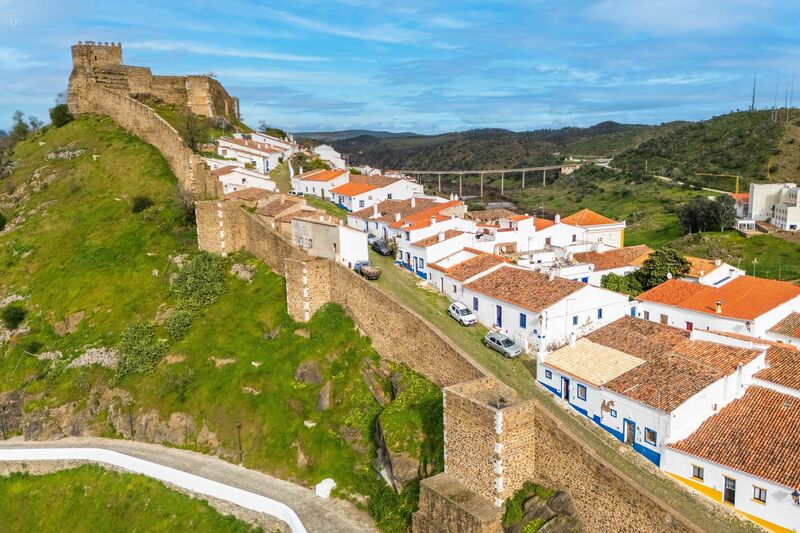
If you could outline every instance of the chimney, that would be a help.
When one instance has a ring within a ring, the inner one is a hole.
[[[554,281],[555,275],[553,271],[551,269],[548,273],[548,280],[550,281]]]
[[[560,223],[560,214],[556,214],[554,220],[554,221],[556,224]]]
[[[410,206],[411,208],[415,208],[416,206],[416,199],[413,195],[410,200]]]
[[[373,204],[373,217],[378,217],[378,206],[377,204]]]
[[[672,273],[670,272],[668,272],[666,276],[668,280],[671,280],[673,277]]]
[[[716,304],[716,312],[717,314],[721,314],[722,312],[722,301],[717,301]]]
[[[705,274],[704,268],[703,270],[702,268],[699,272],[699,277],[703,277]]]
[[[399,222],[401,219],[401,215],[398,211],[398,213],[395,213],[395,222]]]
[[[437,220],[435,216],[432,216],[430,219],[430,221],[431,225],[432,225],[436,224]]]
[[[574,331],[572,332],[570,332],[569,342],[569,346],[573,348],[575,347],[576,343],[576,336]]]
[[[445,239],[445,233],[443,232],[439,232],[438,235],[438,242],[443,242]]]
[[[721,266],[722,262],[721,259],[718,258],[714,260],[714,265],[717,267]]]

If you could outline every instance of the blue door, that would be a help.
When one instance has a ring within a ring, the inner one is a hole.
[[[636,307],[631,307],[630,312],[630,316],[632,317],[636,317]]]
[[[502,307],[498,305],[497,307],[496,305],[496,324],[498,327],[502,327]]]

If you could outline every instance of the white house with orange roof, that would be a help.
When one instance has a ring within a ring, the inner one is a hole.
[[[669,280],[637,296],[637,317],[688,330],[714,330],[748,335],[757,338],[767,337],[769,329],[794,312],[800,311],[800,287],[792,283],[748,276],[737,276],[718,286],[712,286],[676,279]]]
[[[397,179],[379,175],[354,175],[350,174],[348,183],[339,186],[331,190],[330,200],[350,212],[366,208],[385,200],[403,200],[411,198],[417,195],[422,195],[423,191],[422,185],[403,179]]]
[[[216,176],[223,186],[223,192],[226,194],[232,192],[250,188],[262,189],[268,191],[276,191],[277,187],[276,183],[270,179],[268,175],[242,167],[228,166],[223,166],[211,171],[211,175]]]
[[[407,200],[387,199],[379,202],[368,208],[358,210],[348,214],[348,225],[352,227],[372,234],[381,239],[394,238],[394,231],[390,231],[389,224],[438,204],[446,202],[442,197],[421,197],[413,196]],[[459,214],[467,208],[462,203],[458,210],[453,209],[449,210]]]
[[[299,152],[300,152],[301,148],[299,144],[294,141],[290,133],[287,139],[281,139],[262,132],[253,132],[251,133],[236,133],[232,137],[237,138],[250,140],[281,150],[286,158]]]
[[[301,192],[305,195],[310,195],[325,199],[331,199],[331,190],[342,185],[349,182],[349,171],[345,170],[334,170],[317,169],[296,174],[291,179],[292,187],[293,191]]]
[[[511,261],[496,254],[486,253],[474,248],[468,247],[441,259],[434,263],[428,263],[428,284],[453,300],[461,301],[463,293],[463,285],[472,281],[481,275],[499,267],[504,264],[509,264]]]
[[[621,248],[624,244],[624,232],[626,225],[625,221],[615,221],[588,209],[583,209],[573,214],[562,218],[560,222],[581,228],[586,229],[586,241],[592,243],[598,243],[609,248]]]
[[[332,146],[325,144],[314,147],[315,154],[320,158],[328,163],[335,169],[346,169],[346,162],[339,152],[337,152]]]
[[[261,173],[268,174],[270,170],[276,168],[284,158],[284,151],[269,145],[248,139],[232,137],[223,137],[218,140],[217,153],[223,157],[234,159],[249,166]]]

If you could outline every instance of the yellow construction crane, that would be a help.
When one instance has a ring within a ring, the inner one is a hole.
[[[735,193],[737,194],[739,193],[739,189],[741,176],[739,175],[726,174],[708,173],[699,173],[696,175],[703,176],[710,176],[727,177],[736,178],[735,187]]]

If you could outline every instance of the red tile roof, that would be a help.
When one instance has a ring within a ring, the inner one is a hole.
[[[536,312],[540,312],[576,292],[588,286],[582,282],[555,277],[551,280],[548,275],[535,271],[508,266],[504,266],[465,286],[465,288]]]
[[[323,170],[319,171],[313,171],[296,176],[300,179],[304,181],[310,181],[325,182],[330,181],[339,177],[345,174],[346,170]]]
[[[785,344],[785,347],[772,346],[767,351],[767,355],[766,359],[768,367],[755,374],[754,377],[762,380],[767,381],[786,387],[794,389],[800,389],[800,352],[795,348]]]
[[[364,183],[359,183],[349,182],[331,189],[330,192],[349,197],[355,196],[377,189],[377,186]]]
[[[743,203],[748,203],[749,201],[749,193],[729,193],[730,196],[734,198],[734,199]]]
[[[786,317],[774,325],[769,331],[778,334],[795,338],[800,339],[800,313],[796,312],[792,312]]]
[[[412,243],[411,244],[418,247],[428,247],[436,244],[440,242],[438,234],[422,239]],[[459,236],[465,234],[465,232],[451,229],[443,232],[443,240],[448,240]]]
[[[448,276],[459,281],[463,281],[500,264],[509,262],[508,260],[498,255],[486,253],[481,253],[462,262],[445,269],[436,264],[429,264],[429,267],[442,271]]]
[[[552,220],[535,217],[534,222],[535,230],[538,231],[542,230],[555,224],[556,223]]]
[[[278,149],[271,146],[263,143],[259,143],[255,141],[245,139],[233,138],[221,138],[220,140],[224,141],[240,146],[266,153],[283,153],[283,150]]]
[[[648,255],[654,251],[648,246],[642,245],[609,250],[604,252],[586,252],[576,253],[573,255],[574,259],[582,263],[592,263],[595,267],[595,271],[601,271],[632,266],[638,266],[633,264],[638,258],[650,256]]]
[[[508,209],[504,209],[479,210],[475,211],[470,211],[466,214],[466,218],[478,221],[495,221],[504,218],[510,218],[516,214]]]
[[[225,165],[227,166],[220,167],[211,171],[212,176],[219,177],[227,174],[233,171],[236,167],[237,166],[229,165]]]
[[[667,446],[676,450],[792,488],[800,487],[800,399],[759,386],[750,386],[743,397],[732,402],[715,415],[708,419],[689,437]]]
[[[585,208],[573,214],[561,219],[562,223],[578,226],[587,226],[613,224],[617,224],[618,222]]]
[[[722,302],[722,311],[719,316],[743,320],[751,320],[800,295],[800,286],[790,283],[748,276],[740,276],[717,288],[675,279],[669,280],[642,294],[637,298],[641,301],[658,303],[709,314],[716,314],[716,302]]]
[[[350,216],[358,218],[374,220],[385,222],[393,222],[395,214],[399,213],[403,216],[407,216],[427,209],[435,204],[434,200],[425,198],[416,198],[414,207],[411,206],[411,199],[405,200],[385,200],[377,204],[378,217],[373,219],[373,208],[371,207],[354,212]]]
[[[434,204],[426,208],[404,217],[399,221],[391,223],[389,227],[396,228],[401,228],[411,230],[427,227],[431,225],[431,218],[435,218],[437,222],[450,218],[450,216],[441,214],[444,210],[462,205],[463,202],[456,200]]]
[[[246,200],[253,201],[268,197],[278,193],[273,192],[258,188],[250,187],[252,188],[246,188],[230,192],[225,195],[225,198]]]

